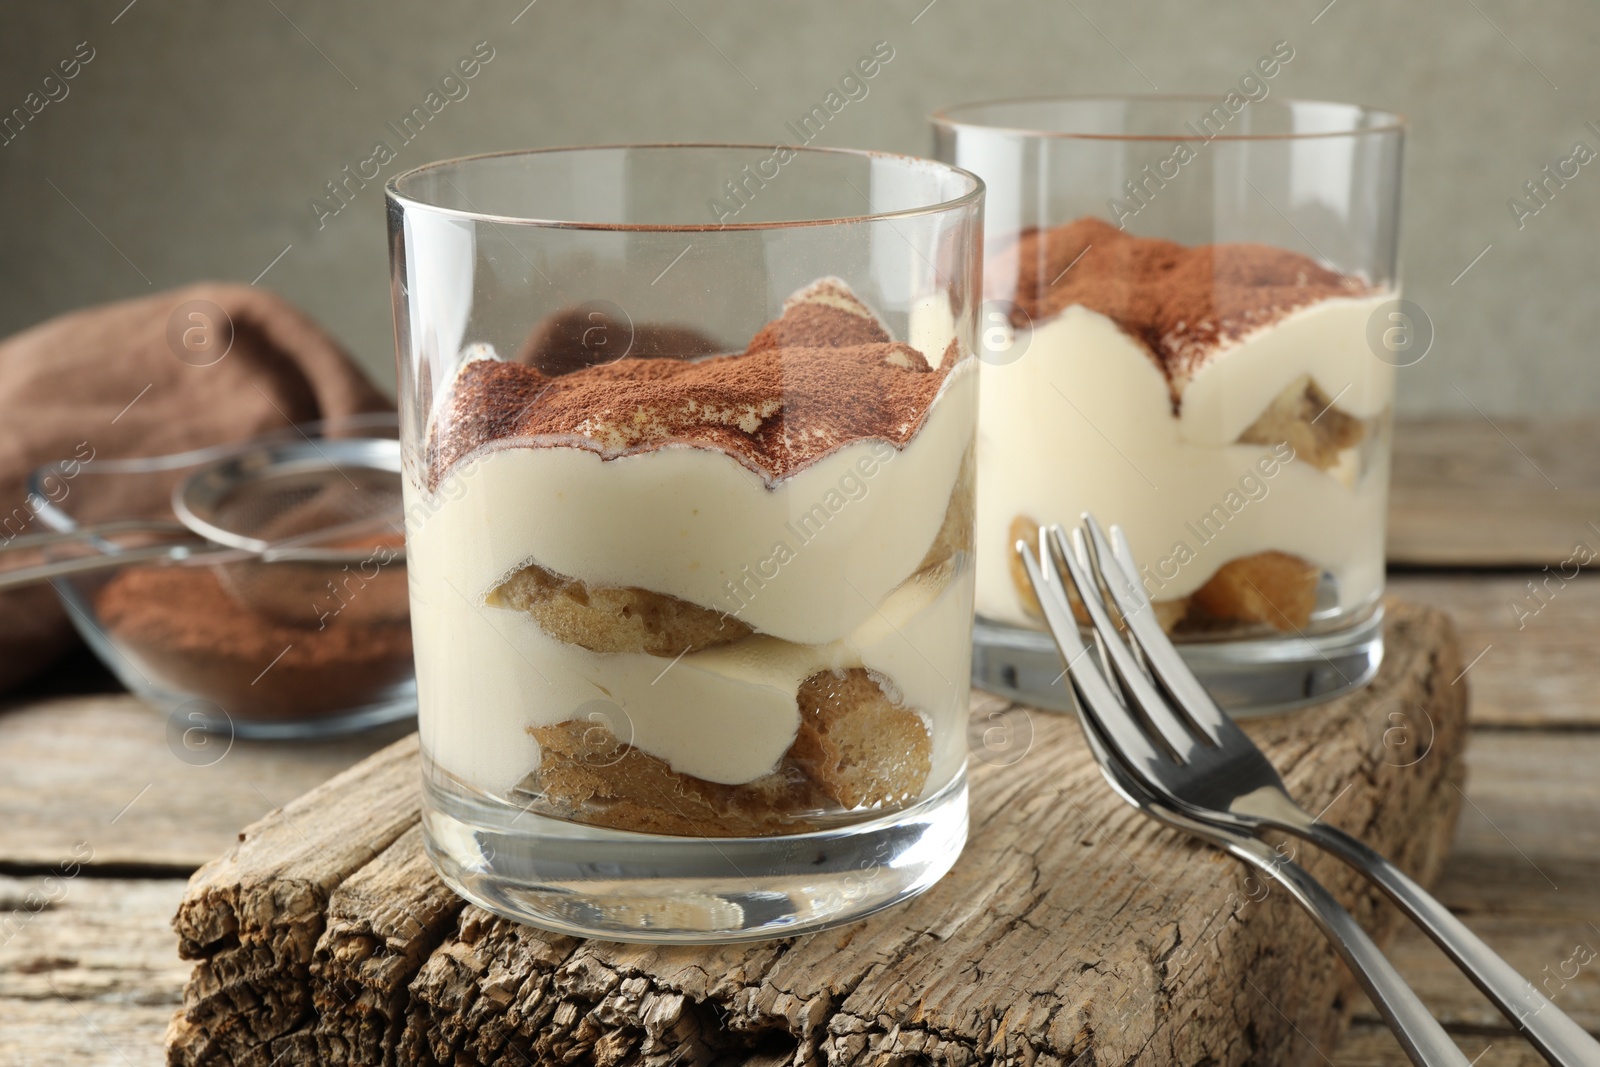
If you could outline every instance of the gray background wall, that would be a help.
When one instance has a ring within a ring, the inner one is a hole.
[[[1298,54],[1273,85],[1275,95],[1346,99],[1398,109],[1410,117],[1402,270],[1409,295],[1431,313],[1438,339],[1428,358],[1401,373],[1402,409],[1412,413],[1461,411],[1534,417],[1600,408],[1593,339],[1600,330],[1595,284],[1600,215],[1600,159],[1590,164],[1519,231],[1505,201],[1579,140],[1600,151],[1600,30],[1600,6],[1580,0],[1482,0],[1210,2],[899,0],[792,4],[691,0],[505,0],[484,3],[126,0],[7,2],[0,9],[0,113],[8,113],[85,40],[96,56],[0,155],[0,335],[73,307],[211,278],[261,282],[309,309],[387,385],[393,378],[381,180],[430,159],[501,148],[637,140],[791,140],[782,127],[817,103],[849,65],[883,39],[897,51],[864,100],[848,105],[817,143],[929,152],[928,110],[968,99],[1057,93],[1222,92],[1277,39],[1289,39]],[[347,207],[320,227],[307,202],[382,139],[398,144],[385,125],[406,113],[482,40],[495,58]]]

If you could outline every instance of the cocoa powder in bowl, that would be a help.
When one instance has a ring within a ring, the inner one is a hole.
[[[214,567],[127,567],[107,582],[94,597],[96,613],[111,638],[163,687],[212,701],[235,719],[290,720],[334,715],[381,701],[392,688],[412,678],[412,641],[408,618],[374,620],[344,606],[358,604],[366,593],[392,600],[392,589],[349,587],[342,598],[329,593],[323,608],[307,611],[307,625],[298,625],[256,611],[230,593]],[[405,584],[402,562],[385,563],[380,573],[382,582]]]

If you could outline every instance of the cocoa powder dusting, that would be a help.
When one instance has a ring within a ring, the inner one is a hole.
[[[1325,268],[1300,253],[1257,243],[1222,243],[1190,247],[1166,240],[1133,236],[1102,220],[1086,216],[1052,229],[1024,231],[1014,248],[989,264],[991,295],[1008,295],[1036,325],[1076,304],[1105,315],[1145,346],[1174,388],[1174,402],[1182,385],[1223,346],[1300,308],[1329,298],[1362,296],[1374,290],[1363,281]],[[1014,278],[1014,292],[1005,293]]]
[[[936,371],[916,349],[890,340],[882,325],[842,284],[829,279],[792,297],[781,317],[760,330],[745,353],[695,360],[626,358],[552,377],[523,364],[481,358],[463,367],[440,414],[430,444],[433,485],[462,460],[497,441],[587,447],[610,459],[675,444],[720,449],[771,481],[781,480],[852,441],[878,437],[900,447],[917,432],[954,359],[948,353]]]
[[[292,625],[251,609],[229,592],[213,567],[131,567],[118,572],[94,597],[100,623],[163,685],[213,701],[232,716],[249,719],[307,718],[349,710],[382,699],[385,690],[408,679],[413,671],[411,633],[407,618],[377,623],[333,615],[321,627]],[[404,583],[403,569],[393,575]]]
[[[785,347],[827,348],[890,342],[891,338],[883,327],[870,317],[842,312],[839,308],[820,305],[801,305],[790,310],[757,333],[748,346],[747,352],[756,352]]]

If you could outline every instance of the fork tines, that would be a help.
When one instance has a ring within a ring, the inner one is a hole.
[[[1037,590],[1048,625],[1068,665],[1068,681],[1082,709],[1122,756],[1137,767],[1204,762],[1208,751],[1230,739],[1237,728],[1200,685],[1162,629],[1139,582],[1128,541],[1116,526],[1109,538],[1090,514],[1070,536],[1059,525],[1041,528],[1037,558],[1021,541],[1017,546]],[[1099,663],[1091,663],[1075,607],[1087,618]]]

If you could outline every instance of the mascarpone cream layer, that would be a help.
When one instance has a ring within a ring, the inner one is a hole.
[[[915,571],[936,537],[972,435],[977,403],[976,360],[953,369],[916,435],[901,449],[871,438],[853,442],[770,487],[760,476],[719,450],[675,445],[608,460],[585,448],[559,445],[500,447],[475,457],[447,475],[425,505],[438,508],[410,531],[407,565],[438,574],[476,603],[513,570],[532,562],[592,585],[642,588],[734,614],[761,633],[804,644],[824,643],[846,637],[876,611],[888,593]],[[406,507],[421,496],[413,485]]]
[[[890,680],[903,702],[922,713],[933,740],[932,766],[925,792],[933,793],[961,767],[966,680],[970,667],[971,571],[949,578],[909,582],[887,598],[879,613],[845,640],[809,647],[760,636],[672,660],[640,654],[599,654],[550,638],[524,613],[456,600],[457,607],[416,614],[421,741],[437,764],[485,792],[501,795],[538,766],[539,750],[527,728],[589,717],[679,772],[726,785],[747,782],[773,771],[795,737],[799,722],[796,694],[803,680],[822,670],[864,667]]]
[[[1125,528],[1153,599],[1170,599],[1191,594],[1231,559],[1271,549],[1296,554],[1335,574],[1342,608],[1364,604],[1381,590],[1388,463],[1381,449],[1364,470],[1353,454],[1330,472],[1302,462],[1272,463],[1272,447],[1233,444],[1276,396],[1306,374],[1343,410],[1361,419],[1386,418],[1393,396],[1394,368],[1370,352],[1365,327],[1375,308],[1395,295],[1386,292],[1366,297],[1330,299],[1305,307],[1242,338],[1207,362],[1186,385],[1176,418],[1167,381],[1146,350],[1108,317],[1077,305],[1034,328],[1023,356],[1006,365],[983,365],[977,457],[977,614],[998,621],[1037,627],[1023,611],[1010,576],[1010,526],[1019,514],[1044,522],[1074,522],[1083,510]]]
[[[537,747],[526,728],[570,719],[593,700],[612,701],[626,713],[634,744],[685,774],[732,785],[770,772],[796,735],[798,685],[820,669],[864,666],[885,676],[928,721],[934,742],[934,789],[959,767],[970,650],[971,578],[966,568],[936,587],[906,580],[917,570],[939,531],[971,439],[978,401],[976,360],[954,368],[916,435],[900,450],[879,439],[854,442],[773,485],[721,451],[678,445],[605,461],[588,449],[564,446],[498,448],[479,455],[447,475],[431,495],[407,478],[408,560],[423,742],[442,768],[489,792],[503,792],[537,766]],[[485,597],[505,576],[529,562],[596,585],[640,587],[736,614],[760,633],[739,643],[670,660],[644,655],[594,653],[556,641],[520,612],[486,606]]]

